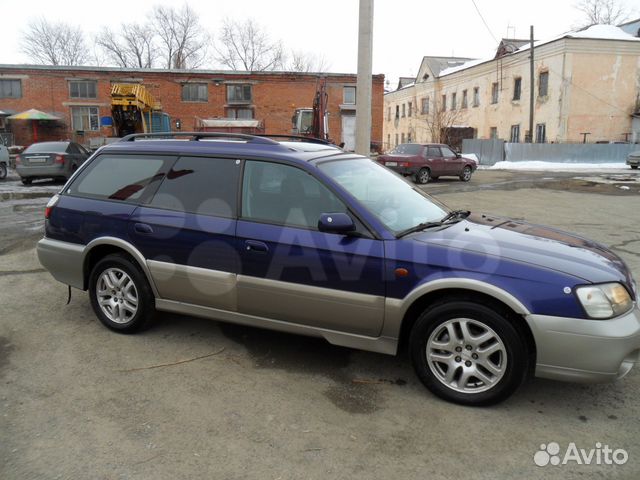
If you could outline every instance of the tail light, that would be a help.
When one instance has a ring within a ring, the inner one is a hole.
[[[59,194],[58,196],[57,194],[52,197],[51,198],[46,205],[45,210],[45,219],[49,219],[53,209],[57,203],[59,199]]]
[[[399,162],[398,165],[402,167],[409,167],[410,165],[410,163],[408,162]]]
[[[15,165],[20,165],[21,163],[21,159],[20,155],[16,155],[15,160]]]
[[[64,164],[64,157],[61,155],[56,155],[54,159],[54,163],[57,164]]]

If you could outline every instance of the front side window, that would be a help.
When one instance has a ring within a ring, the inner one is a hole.
[[[437,158],[441,157],[441,152],[439,147],[437,147],[429,146],[427,150],[427,158]]]
[[[97,98],[97,82],[90,80],[88,81],[69,81],[69,90],[71,98],[92,99]]]
[[[0,98],[21,98],[22,96],[21,80],[17,79],[0,79]]]
[[[350,86],[346,86],[343,90],[343,98],[344,104],[355,105],[356,103],[356,87]]]
[[[95,131],[99,130],[99,111],[98,107],[84,106],[77,106],[75,107],[71,107],[72,129],[76,131]]]
[[[347,208],[331,191],[310,174],[298,168],[283,164],[255,161],[246,161],[244,171],[242,197],[242,218],[255,221],[287,226],[316,229],[320,216],[324,213],[347,213]]]
[[[455,158],[457,157],[456,153],[451,150],[450,148],[446,147],[441,147],[442,157],[447,158]]]
[[[227,85],[227,103],[251,103],[252,99],[252,85],[248,84],[235,84],[231,85]]]
[[[153,183],[161,180],[163,176],[163,168],[170,158],[145,156],[111,155],[105,154],[95,158],[72,184],[69,188],[69,194],[91,198],[121,201],[136,201],[141,199],[147,187]]]
[[[182,102],[208,102],[208,85],[204,83],[188,83],[182,85]]]
[[[167,174],[150,203],[153,207],[228,218],[236,217],[237,187],[240,170],[240,162],[233,159],[226,159],[202,157],[181,157]]]
[[[440,220],[447,214],[447,209],[418,188],[413,186],[386,168],[366,158],[357,159],[326,161],[319,164],[320,169],[345,189],[365,208],[370,212],[383,224],[393,232],[397,233],[423,222]]]

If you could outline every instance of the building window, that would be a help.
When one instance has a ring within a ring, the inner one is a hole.
[[[237,108],[226,108],[226,118],[241,119],[253,119],[253,109],[251,108],[235,107]]]
[[[99,130],[99,111],[98,107],[80,106],[75,107],[71,107],[72,127],[73,131],[95,131]]]
[[[474,87],[473,94],[473,107],[478,107],[480,104],[480,98],[479,91],[479,87]]]
[[[21,80],[17,79],[0,79],[0,98],[22,98]]]
[[[403,133],[401,133],[401,143],[405,143],[405,134]]]
[[[203,83],[188,83],[182,85],[182,102],[208,102],[208,85]]]
[[[249,84],[240,84],[238,85],[227,85],[227,103],[251,103],[252,99],[252,86]]]
[[[402,117],[404,118],[406,115],[406,105],[404,104],[402,104]]]
[[[410,131],[407,135],[407,142],[410,143],[412,142],[412,139]]]
[[[544,124],[537,124],[536,127],[536,143],[546,143],[546,125]]]
[[[387,148],[390,148],[391,146],[391,134],[388,134],[387,137]]]
[[[429,114],[429,97],[428,97],[421,99],[421,113],[425,115],[428,114]]]
[[[498,138],[497,127],[490,127],[490,139],[496,139]]]
[[[494,104],[498,103],[499,93],[498,86],[498,82],[492,83],[491,99],[491,103]]]
[[[345,86],[343,90],[343,98],[344,104],[353,105],[357,104],[356,103],[356,87],[350,86]]]
[[[388,110],[388,115],[387,117],[389,122],[391,119],[391,108],[389,105]]]
[[[412,102],[409,102],[408,105],[408,117],[411,117],[412,115]]]
[[[451,110],[455,110],[457,107],[457,94],[455,91],[452,95],[451,100]]]
[[[466,109],[468,106],[468,94],[466,88],[462,93],[462,102],[461,107],[462,109]]]
[[[400,106],[398,105],[396,105],[395,116],[396,119],[398,119],[400,115]]]
[[[511,128],[511,133],[510,142],[513,143],[519,143],[520,139],[520,125],[512,125]]]
[[[543,97],[548,95],[548,83],[549,73],[547,72],[541,72],[539,75],[539,96]]]
[[[399,136],[396,132],[395,137],[395,145],[396,147],[399,143]]]
[[[518,77],[514,79],[514,85],[513,100],[520,100],[521,96],[521,79],[522,78]]]
[[[443,94],[442,97],[442,111],[446,111],[446,94]]]
[[[70,98],[93,99],[97,98],[97,81],[69,81],[69,86]]]

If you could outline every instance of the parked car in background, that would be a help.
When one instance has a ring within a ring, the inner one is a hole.
[[[477,169],[477,164],[474,160],[466,158],[455,152],[449,146],[442,144],[429,144],[405,143],[397,146],[389,153],[378,157],[378,162],[404,176],[411,176],[418,184],[425,184],[442,176],[456,176],[466,182],[470,180],[473,172]]]
[[[0,144],[0,180],[6,178],[8,173],[8,168],[10,160],[9,152],[6,146]]]
[[[48,142],[34,143],[16,157],[16,171],[20,175],[23,185],[31,184],[34,179],[43,178],[66,179],[70,178],[73,172],[88,159],[91,153],[81,145],[73,142],[65,141],[59,141],[55,142]]]
[[[633,169],[637,169],[640,165],[640,150],[631,153],[628,155],[626,163]]]
[[[603,245],[555,229],[468,211],[452,210],[376,162],[362,156],[304,142],[278,142],[267,138],[235,134],[179,133],[190,141],[147,140],[136,134],[99,150],[46,205],[45,236],[36,247],[41,264],[60,282],[88,292],[95,315],[108,328],[123,333],[144,329],[157,310],[205,317],[235,323],[321,337],[334,344],[394,355],[406,344],[419,379],[438,396],[466,405],[487,405],[508,397],[530,374],[560,380],[592,382],[612,381],[629,373],[640,353],[640,311],[635,302],[639,294],[626,263]]]

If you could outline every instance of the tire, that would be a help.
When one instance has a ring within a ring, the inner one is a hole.
[[[416,183],[421,184],[426,184],[429,182],[430,178],[430,170],[427,168],[421,168],[416,175]]]
[[[0,163],[0,180],[5,179],[7,176],[8,171],[7,170],[7,165],[4,163]]]
[[[631,168],[633,169],[637,169],[640,167],[637,165],[632,165]]]
[[[448,401],[469,406],[484,406],[498,403],[511,395],[523,382],[527,376],[529,360],[526,343],[511,323],[501,314],[482,305],[469,301],[453,299],[431,306],[418,318],[411,331],[409,345],[412,363],[419,379],[432,393]],[[489,348],[496,350],[492,353],[484,354]]]
[[[28,177],[23,177],[25,178],[21,178],[23,185],[31,185],[33,180],[32,178]]]
[[[111,254],[98,261],[92,270],[89,281],[89,292],[91,304],[95,314],[102,323],[110,329],[120,333],[135,333],[147,327],[155,316],[155,298],[148,282],[144,274],[134,262],[128,256],[121,254]]]
[[[470,181],[472,175],[472,171],[471,167],[467,166],[465,166],[460,176],[459,177],[461,181],[466,182]]]

